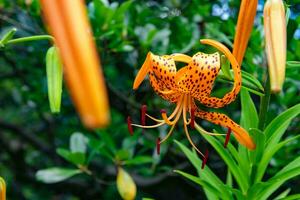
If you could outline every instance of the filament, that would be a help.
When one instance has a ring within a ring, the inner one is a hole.
[[[192,146],[201,156],[205,157],[203,154],[196,146],[193,142],[189,134],[186,124],[184,124],[184,128],[186,136],[188,140]]]
[[[162,143],[166,141],[172,134],[173,131],[175,127],[175,123],[171,128],[166,136],[162,139],[160,143]]]

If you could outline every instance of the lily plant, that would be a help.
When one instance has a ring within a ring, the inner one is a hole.
[[[226,140],[224,146],[226,147],[228,142],[231,130],[239,143],[250,149],[255,149],[255,144],[245,129],[244,129],[224,114],[215,112],[211,112],[202,110],[197,107],[195,100],[210,108],[220,108],[234,101],[241,88],[241,74],[240,67],[235,58],[227,48],[219,42],[205,38],[201,43],[211,45],[221,51],[231,62],[234,74],[234,84],[232,90],[221,98],[211,97],[211,94],[214,82],[221,68],[220,55],[218,52],[211,54],[206,54],[201,52],[197,53],[192,57],[182,54],[175,54],[162,56],[158,56],[148,52],[146,60],[137,75],[133,85],[133,89],[137,89],[148,73],[150,83],[156,93],[169,102],[176,104],[174,111],[168,117],[165,110],[161,110],[162,119],[158,119],[146,114],[145,105],[142,109],[142,124],[132,124],[130,118],[128,118],[128,124],[129,130],[132,134],[132,126],[144,128],[154,128],[166,125],[171,126],[170,130],[162,140],[158,137],[157,148],[160,149],[159,145],[169,138],[181,116],[183,120],[185,135],[192,146],[203,158],[207,162],[208,152],[204,155],[195,145],[190,136],[187,126],[198,129],[202,129],[200,125],[195,121],[195,117],[206,120],[229,129],[227,134],[222,134],[212,133],[205,131],[200,132],[207,135],[226,135]],[[156,124],[147,126],[145,124],[145,115],[153,120]],[[176,69],[175,61],[184,63],[187,65],[178,70]],[[189,119],[187,116],[189,113]]]

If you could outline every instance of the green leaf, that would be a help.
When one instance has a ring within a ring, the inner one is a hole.
[[[50,105],[50,109],[52,113],[56,113],[60,112],[61,102],[62,88],[63,74],[63,70],[62,63],[60,59],[59,52],[57,47],[53,46],[54,47],[49,48],[46,55],[46,69],[47,77],[48,93],[48,97]]]
[[[239,168],[237,164],[229,153],[224,147],[218,140],[211,136],[206,134],[202,134],[202,131],[200,127],[196,124],[195,128],[214,148],[222,158],[229,168],[234,177],[242,191],[245,192],[247,191],[248,186],[248,182],[246,176],[245,178],[245,174],[242,173],[241,168]]]
[[[72,153],[81,153],[85,154],[86,152],[88,140],[87,139],[83,134],[79,132],[76,132],[72,134],[70,138],[70,149]]]
[[[115,158],[118,160],[125,160],[129,159],[131,155],[130,156],[130,152],[126,149],[121,149],[117,151],[115,155]]]
[[[59,155],[68,161],[76,165],[83,165],[85,162],[85,158],[86,158],[84,153],[79,152],[75,152],[73,153],[68,150],[60,148],[59,147],[56,151],[58,155]]]
[[[224,56],[226,55],[222,55],[221,58],[221,64],[222,62],[221,67],[221,69],[223,73],[226,78],[226,79],[231,80],[232,80],[232,75],[230,71],[230,63],[226,57]]]
[[[52,168],[50,168],[37,171],[36,175],[36,179],[39,181],[46,183],[55,183],[60,182],[69,178],[73,176],[81,173],[81,171],[77,169],[71,169],[54,167]]]
[[[219,192],[224,195],[222,197],[225,199],[230,199],[230,194],[226,188],[224,183],[212,172],[208,166],[204,166],[206,167],[202,170],[201,169],[202,162],[199,158],[195,152],[193,152],[185,146],[179,142],[175,140],[175,142],[179,147],[182,151],[187,157],[192,164],[196,169],[201,179],[208,182],[215,187],[215,189],[219,191]],[[212,193],[204,188],[205,193],[210,196],[215,196],[214,193]]]
[[[227,171],[226,181],[226,185],[230,186],[231,188],[233,184],[232,175],[229,169]]]
[[[289,187],[288,189],[287,189],[274,198],[274,200],[279,200],[287,196],[291,190]]]
[[[269,146],[269,147],[265,149],[263,156],[257,168],[257,174],[256,172],[255,182],[259,182],[262,179],[269,162],[274,154],[287,144],[292,141],[299,138],[300,136],[300,135],[293,137],[279,143],[274,146]]]
[[[12,28],[8,31],[7,31],[1,39],[0,42],[0,47],[4,47],[9,40],[13,37],[17,30],[16,28]]]
[[[243,88],[242,88],[240,93],[241,99],[241,105],[242,109],[241,114],[241,126],[248,130],[251,128],[257,128],[258,124],[258,116],[256,108],[254,103],[248,91],[247,91]]]
[[[198,177],[194,176],[179,170],[175,170],[173,171],[179,174],[196,183],[199,185],[200,185],[208,191],[218,197],[221,198],[223,195],[217,190],[216,189],[212,184],[206,181],[202,180]]]
[[[280,200],[299,200],[300,198],[300,194],[294,194],[296,195],[292,195],[279,199]]]
[[[137,156],[133,158],[125,161],[124,162],[125,165],[139,165],[147,163],[151,163],[153,160],[153,158],[149,156]]]
[[[266,199],[283,184],[288,180],[295,177],[300,175],[300,156],[290,163],[276,174],[276,175],[267,181],[268,185],[264,188],[263,189],[258,196],[259,199]]]
[[[300,61],[288,61],[286,62],[287,66],[287,70],[288,69],[300,68]]]
[[[97,134],[100,136],[104,143],[107,148],[114,154],[115,154],[117,150],[116,145],[113,139],[112,138],[112,137],[108,132],[104,131],[97,130]]]
[[[288,127],[292,119],[296,117],[296,116],[300,114],[300,104],[298,104],[294,106],[282,113],[273,120],[272,121],[266,128],[264,132],[265,135],[267,140],[267,145],[269,146],[273,146],[278,143],[284,133]]]
[[[242,88],[243,88],[254,94],[261,96],[264,96],[264,89],[260,82],[252,75],[244,71],[242,71]],[[228,82],[232,83],[233,81],[232,79],[228,79],[228,77],[224,75],[224,74],[221,70],[218,75],[217,81],[224,82]],[[233,78],[233,70],[230,70],[231,75]]]
[[[252,163],[259,163],[263,155],[265,144],[265,136],[262,131],[261,131],[258,129],[251,129],[249,132],[250,134],[253,138],[256,145],[256,149],[250,152],[250,158]]]

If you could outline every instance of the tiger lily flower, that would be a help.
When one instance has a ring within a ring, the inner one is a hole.
[[[82,0],[41,0],[41,3],[45,20],[49,26],[50,30],[54,37],[56,45],[59,48],[64,65],[65,78],[73,101],[82,120],[88,128],[94,128],[107,125],[109,121],[109,109],[105,83],[102,73],[100,62],[96,50],[87,16],[86,9]]]
[[[6,185],[4,179],[0,177],[0,200],[6,200]]]
[[[264,12],[264,25],[266,45],[266,50],[268,62],[269,70],[271,91],[276,93],[281,91],[283,83],[285,78],[286,58],[286,23],[284,6],[282,0],[269,0],[265,3]]]
[[[138,73],[133,84],[133,89],[137,89],[148,73],[151,85],[156,93],[169,102],[176,104],[174,111],[169,116],[165,110],[160,111],[162,119],[158,119],[146,114],[146,107],[142,106],[142,124],[132,124],[130,116],[128,119],[128,127],[131,134],[133,130],[132,127],[149,128],[155,128],[163,125],[167,125],[171,126],[170,130],[162,140],[158,137],[158,151],[160,144],[167,140],[172,133],[182,115],[184,130],[187,138],[192,146],[199,154],[203,156],[205,163],[207,159],[207,152],[205,155],[196,147],[191,138],[188,130],[188,126],[195,127],[199,127],[195,120],[195,116],[201,118],[229,129],[225,143],[228,143],[231,130],[238,142],[250,149],[255,149],[255,145],[246,131],[224,114],[213,112],[208,112],[198,108],[195,101],[197,101],[206,106],[212,108],[220,108],[234,101],[241,88],[241,75],[240,66],[230,51],[222,44],[213,40],[205,39],[201,43],[210,45],[224,53],[231,63],[233,69],[235,82],[231,91],[222,98],[210,97],[213,88],[213,84],[220,69],[220,56],[218,52],[211,54],[207,54],[199,52],[192,57],[182,54],[176,54],[159,56],[149,52],[145,61]],[[157,123],[149,126],[145,125],[145,115]],[[182,62],[187,64],[182,68],[177,70],[175,62]],[[206,134],[215,135],[225,135],[221,134],[205,132]]]
[[[233,49],[233,53],[240,66],[242,63],[243,59],[247,46],[251,33],[254,22],[257,7],[258,3],[258,0],[242,0],[239,13],[235,36],[234,41]]]

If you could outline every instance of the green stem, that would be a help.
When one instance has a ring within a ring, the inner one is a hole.
[[[266,119],[268,109],[270,100],[271,92],[270,88],[270,84],[268,74],[266,79],[265,86],[265,95],[261,97],[260,107],[259,114],[259,123],[258,128],[262,131],[264,130]]]
[[[53,37],[49,35],[35,35],[37,36],[32,36],[19,38],[10,40],[5,44],[14,44],[18,43],[31,41],[42,40],[49,40],[54,41],[54,37]]]

